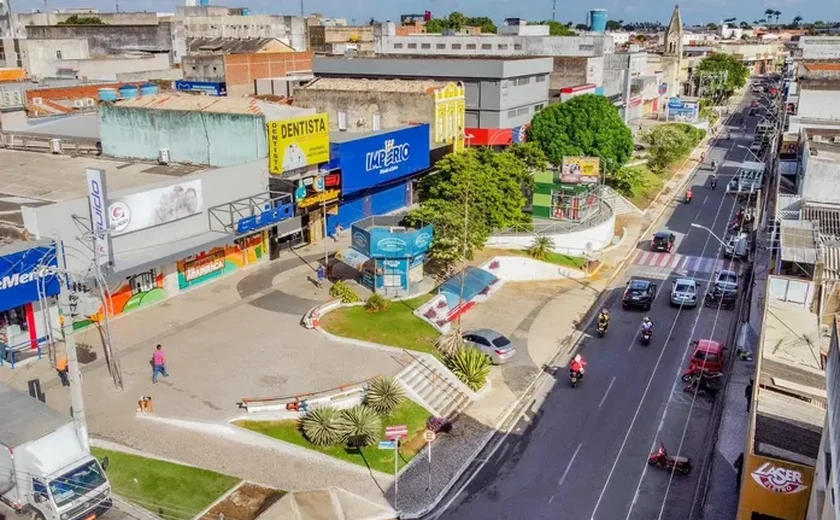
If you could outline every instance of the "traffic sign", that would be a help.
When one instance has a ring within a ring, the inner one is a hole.
[[[433,442],[436,438],[436,434],[435,432],[430,430],[426,430],[424,433],[424,438],[427,443],[429,443]]]
[[[380,441],[378,445],[378,448],[382,450],[395,450],[397,447],[397,441],[395,440],[389,440],[387,441]]]
[[[385,436],[390,440],[402,438],[406,437],[408,433],[408,425],[394,425],[386,427]]]

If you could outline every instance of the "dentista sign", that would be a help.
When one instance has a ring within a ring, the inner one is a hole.
[[[761,486],[769,491],[784,494],[795,494],[805,490],[808,486],[804,484],[804,479],[801,472],[791,469],[777,466],[770,462],[767,462],[752,472],[751,476]]]

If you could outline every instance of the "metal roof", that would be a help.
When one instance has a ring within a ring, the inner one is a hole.
[[[259,52],[268,45],[274,43],[280,43],[292,50],[295,50],[276,38],[248,38],[244,39],[234,38],[198,38],[189,40],[188,45],[188,50],[190,54],[246,54]]]
[[[823,278],[827,280],[840,280],[840,247],[836,246],[824,245],[821,248],[822,258],[824,262]]]
[[[271,107],[275,111],[288,113],[287,117],[304,116],[312,111],[279,103],[272,103],[254,98],[201,96],[186,94],[168,93],[164,94],[150,95],[119,101],[113,105],[120,108],[138,108],[154,110],[170,110],[213,113],[249,114],[257,116],[264,115],[267,107]]]
[[[818,247],[817,232],[813,223],[807,221],[783,220],[781,223],[781,246],[782,260],[806,264],[816,264],[818,259]]]
[[[836,209],[815,207],[813,206],[807,206],[802,208],[801,213],[801,220],[812,222],[816,222],[820,237],[823,241],[828,240],[840,240],[840,212]]]
[[[3,419],[0,423],[0,444],[13,448],[42,437],[54,431],[60,427],[72,421],[70,417],[60,413],[43,403],[0,382],[0,415]]]
[[[369,92],[423,93],[429,93],[435,89],[446,87],[447,83],[443,82],[426,80],[382,79],[359,79],[337,78],[317,78],[303,87],[296,88],[296,92],[311,90]]]
[[[780,194],[778,195],[777,212],[777,218],[784,220],[800,220],[801,196],[789,194]]]

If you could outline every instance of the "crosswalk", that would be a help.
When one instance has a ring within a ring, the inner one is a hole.
[[[742,270],[741,261],[688,255],[646,251],[638,251],[632,261],[633,265],[654,268],[663,271],[672,271],[681,273],[710,274],[720,270],[732,270],[738,272]]]

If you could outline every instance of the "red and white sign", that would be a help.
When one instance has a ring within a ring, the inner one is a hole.
[[[386,427],[385,434],[387,439],[391,440],[398,439],[406,437],[408,433],[408,429],[407,425],[395,425]]]
[[[427,429],[424,433],[424,439],[427,443],[431,443],[432,442],[436,439],[436,435],[434,431],[428,430]]]
[[[804,490],[808,487],[803,482],[803,476],[801,472],[787,468],[777,466],[769,462],[767,462],[751,473],[753,478],[759,485],[772,492],[787,494],[795,494]]]

